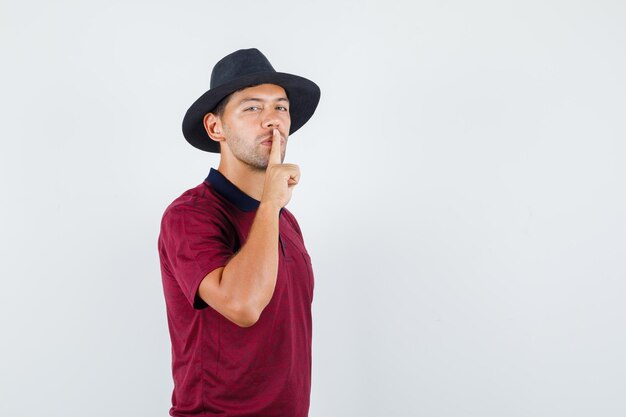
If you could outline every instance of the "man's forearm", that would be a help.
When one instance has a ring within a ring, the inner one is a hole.
[[[223,270],[220,285],[232,301],[235,310],[241,314],[255,321],[270,301],[274,291],[277,277],[279,256],[278,252],[279,220],[280,207],[271,204],[261,203],[258,208],[247,239],[241,249],[228,263]]]
[[[260,204],[246,241],[238,252],[223,269],[219,283],[221,299],[226,299],[226,311],[243,323],[254,323],[271,300],[276,285],[279,257],[278,249],[280,209],[289,202],[293,188],[298,183],[300,176],[299,166],[292,164],[283,164],[281,151],[283,138],[277,127],[272,130],[272,142]]]

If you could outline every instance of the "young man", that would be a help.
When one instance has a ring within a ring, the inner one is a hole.
[[[175,199],[164,212],[158,244],[171,341],[174,387],[170,416],[266,416],[299,417],[308,415],[311,377],[311,308],[314,284],[311,262],[295,217],[285,208],[300,177],[298,165],[283,164],[288,137],[308,121],[317,107],[321,92],[316,84],[302,77],[276,72],[263,54],[255,49],[235,51],[218,62],[212,72],[210,89],[189,108],[183,121],[183,133],[189,143],[202,150],[221,153],[218,170],[212,169],[204,182]]]

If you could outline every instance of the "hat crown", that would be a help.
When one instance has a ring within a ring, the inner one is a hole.
[[[276,72],[266,57],[255,47],[250,49],[242,49],[234,52],[221,59],[214,67],[212,71],[210,85],[211,89],[224,84],[241,77],[252,74],[259,73]]]

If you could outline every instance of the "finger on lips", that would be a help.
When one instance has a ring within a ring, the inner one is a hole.
[[[269,164],[273,165],[276,164],[281,164],[281,137],[278,129],[274,129],[273,132],[271,149],[270,151]]]

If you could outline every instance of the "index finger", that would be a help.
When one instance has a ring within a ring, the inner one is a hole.
[[[281,137],[278,129],[273,129],[272,144],[268,162],[268,166],[280,164],[282,163],[281,158]]]

